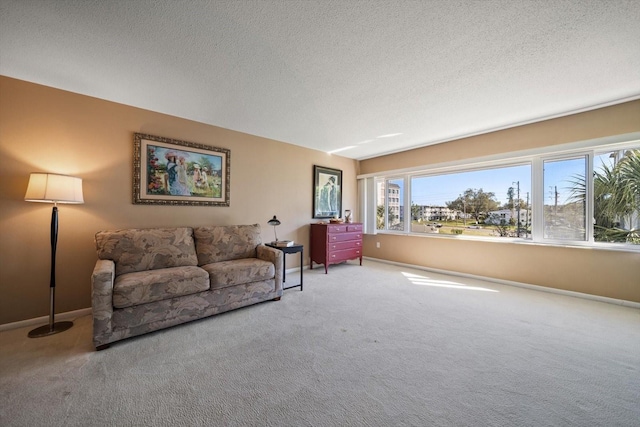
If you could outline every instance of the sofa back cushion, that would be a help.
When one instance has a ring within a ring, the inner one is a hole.
[[[251,225],[215,226],[195,227],[194,230],[198,262],[200,266],[216,262],[245,258],[255,258],[257,255],[257,246],[261,244],[261,239],[260,234],[261,230],[259,224]]]
[[[192,228],[177,228],[130,229],[111,231],[101,231],[96,234],[95,239],[98,258],[114,260],[116,268],[116,276],[127,273],[165,268],[185,266],[196,266],[198,260],[196,254]]]

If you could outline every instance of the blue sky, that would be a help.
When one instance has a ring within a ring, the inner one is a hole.
[[[442,175],[427,177],[414,178],[412,182],[412,202],[418,205],[431,205],[444,206],[446,202],[456,200],[467,188],[482,189],[486,192],[493,192],[501,205],[507,202],[507,192],[509,187],[517,187],[516,181],[520,183],[520,198],[526,201],[526,193],[531,191],[531,167],[527,165],[502,168]]]
[[[586,173],[586,158],[582,156],[574,159],[567,159],[556,161],[548,161],[544,163],[544,205],[555,205],[555,193],[557,188],[558,196],[558,204],[564,204],[572,197],[571,188],[574,177],[579,176],[584,177]]]
[[[152,145],[156,151],[156,156],[158,159],[158,163],[167,164],[165,156],[166,152],[174,152],[179,158],[180,156],[185,157],[186,164],[189,164],[193,162],[198,163],[204,163],[203,159],[208,160],[214,170],[220,170],[222,167],[222,158],[219,156],[200,153],[193,151],[173,149]]]
[[[447,202],[453,201],[469,188],[478,189],[482,188],[486,192],[493,192],[501,205],[508,201],[507,194],[508,188],[512,186],[516,188],[518,181],[520,186],[520,198],[526,202],[528,193],[531,202],[531,166],[527,165],[517,166],[441,175],[413,178],[411,202],[420,205],[445,206]],[[554,204],[556,187],[558,192],[558,204],[565,204],[571,196],[571,182],[575,176],[585,176],[586,161],[584,155],[571,159],[565,159],[558,161],[546,161],[544,165],[544,204]],[[608,152],[601,155],[596,156],[594,160],[594,170],[602,168],[603,163],[611,166],[612,162]],[[400,199],[403,200],[404,192],[401,179],[391,181],[401,186]]]

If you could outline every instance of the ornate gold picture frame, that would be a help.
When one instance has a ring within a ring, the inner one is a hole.
[[[134,157],[133,204],[209,206],[230,206],[230,150],[196,143],[138,133],[134,133]]]

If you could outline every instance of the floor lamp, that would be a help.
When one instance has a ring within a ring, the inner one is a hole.
[[[55,279],[56,251],[58,232],[58,203],[66,203],[79,204],[84,203],[82,188],[82,179],[63,175],[44,173],[31,173],[27,191],[25,195],[25,201],[36,202],[54,203],[51,220],[51,262],[50,285],[50,305],[49,324],[37,328],[29,332],[28,337],[33,338],[42,337],[65,331],[73,326],[73,322],[67,321],[54,323],[55,309]]]

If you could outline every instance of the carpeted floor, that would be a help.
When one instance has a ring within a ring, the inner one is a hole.
[[[640,426],[640,313],[638,309],[366,261],[362,268],[355,263],[330,267],[328,276],[322,268],[305,271],[305,290],[288,289],[281,301],[264,303],[117,343],[103,352],[92,351],[90,316],[79,318],[71,330],[48,338],[26,339],[29,328],[0,332],[0,426],[517,426]],[[287,276],[290,283],[298,279],[296,273]]]

